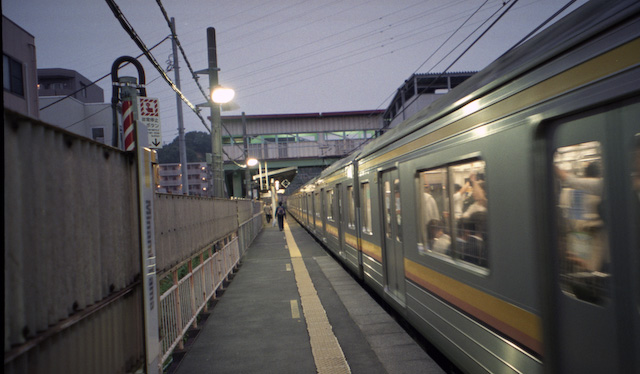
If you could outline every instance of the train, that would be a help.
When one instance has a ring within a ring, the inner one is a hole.
[[[332,165],[287,198],[287,211],[350,271],[391,306],[462,371],[472,373],[640,373],[640,113],[640,1],[590,1],[511,50],[418,113]]]

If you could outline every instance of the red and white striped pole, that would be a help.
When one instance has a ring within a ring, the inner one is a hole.
[[[133,151],[135,148],[135,143],[133,119],[133,108],[132,101],[128,100],[123,100],[122,105],[123,124],[124,138],[124,147],[125,151]]]

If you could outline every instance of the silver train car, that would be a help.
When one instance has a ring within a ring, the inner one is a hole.
[[[513,49],[430,106],[345,159],[335,163],[287,199],[288,211],[338,258],[462,370],[471,373],[640,373],[640,3],[636,1],[590,1],[520,46]]]

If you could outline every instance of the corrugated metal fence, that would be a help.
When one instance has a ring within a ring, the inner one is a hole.
[[[137,371],[144,363],[144,331],[136,179],[134,156],[37,121],[6,111],[4,115],[5,219],[5,354],[4,373],[124,373]],[[225,268],[214,268],[226,276],[261,229],[260,204],[245,200],[229,200],[163,195],[154,198],[157,265],[159,274],[169,274],[200,256],[200,268],[216,263],[225,255]],[[210,286],[201,281],[210,296],[218,283],[211,277]],[[188,284],[201,275],[193,275],[193,279],[178,280]],[[160,320],[169,318],[161,314]]]

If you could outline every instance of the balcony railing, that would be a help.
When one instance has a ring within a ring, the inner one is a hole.
[[[322,143],[316,142],[284,143],[275,143],[253,144],[249,145],[248,153],[249,157],[254,157],[260,159],[280,159],[326,157],[342,157],[349,154],[358,147],[364,144],[369,139],[346,139],[344,140],[328,140]],[[223,148],[226,154],[223,156],[225,161],[229,161],[229,157],[234,160],[239,160],[244,158],[243,144],[225,144]]]

